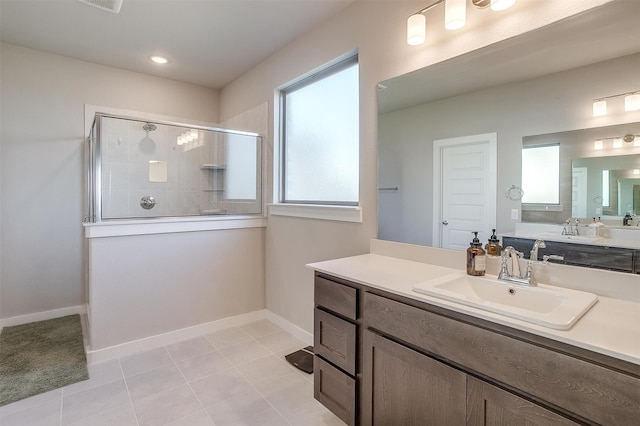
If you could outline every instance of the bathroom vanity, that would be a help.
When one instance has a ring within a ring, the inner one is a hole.
[[[540,261],[543,255],[551,255],[562,256],[564,260],[549,260],[565,264],[640,274],[640,250],[626,247],[619,247],[611,245],[595,244],[583,244],[579,243],[545,240],[546,248],[539,250]],[[529,251],[536,239],[531,238],[522,238],[505,236],[503,239],[503,247],[512,246],[517,250],[523,252],[527,258]]]
[[[635,227],[617,228],[607,227],[600,231],[602,236],[595,238],[584,236],[584,226],[580,235],[562,235],[562,226],[558,225],[527,223],[517,223],[515,232],[502,235],[503,247],[511,246],[523,253],[525,258],[529,258],[529,252],[536,239],[541,239],[545,241],[546,247],[539,250],[539,261],[545,255],[551,255],[562,256],[562,260],[549,260],[552,262],[585,267],[640,274],[640,230]]]
[[[315,271],[314,380],[315,397],[348,424],[516,425],[521,424],[554,425],[592,424],[613,425],[633,425],[640,416],[640,333],[636,327],[640,318],[640,303],[599,296],[598,302],[569,330],[557,330],[414,292],[413,286],[423,281],[450,276],[464,266],[463,253],[421,247],[422,257],[413,253],[400,243],[377,242],[386,249],[390,247],[393,253],[375,253],[308,265]]]

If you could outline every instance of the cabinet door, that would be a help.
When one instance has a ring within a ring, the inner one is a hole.
[[[467,384],[467,426],[536,426],[579,425],[570,420],[522,398],[468,375]]]
[[[466,402],[466,374],[450,367],[422,354],[369,331],[364,331],[363,383],[362,400],[362,424],[367,425],[382,425],[459,426],[465,424]]]
[[[356,383],[355,379],[342,372],[316,355],[314,358],[314,397],[348,425],[356,425]]]

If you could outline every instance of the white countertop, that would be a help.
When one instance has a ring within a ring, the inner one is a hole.
[[[411,291],[414,285],[421,282],[446,275],[460,270],[426,263],[371,253],[362,255],[314,263],[307,265],[311,269],[368,286],[480,318],[586,349],[640,365],[640,303],[599,296],[598,302],[570,329],[565,331],[551,329],[501,315],[418,293]]]

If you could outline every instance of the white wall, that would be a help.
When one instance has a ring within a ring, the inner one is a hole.
[[[83,181],[84,105],[90,104],[145,112],[209,122],[218,122],[218,92],[211,89],[98,65],[3,43],[1,47],[1,196],[1,234],[0,319],[84,304],[82,252]]]
[[[328,221],[270,216],[266,242],[266,266],[267,308],[282,317],[307,330],[312,331],[313,305],[312,272],[304,268],[304,263],[367,252],[370,238],[376,237],[377,134],[376,83],[383,80],[429,65],[540,27],[607,2],[609,0],[561,1],[520,0],[512,9],[497,14],[468,7],[468,26],[456,33],[446,32],[437,25],[430,25],[428,44],[416,47],[408,46],[405,41],[406,18],[425,6],[424,2],[375,1],[357,2],[332,19],[313,29],[273,55],[221,91],[221,120],[266,101],[270,102],[271,135],[275,119],[274,90],[308,72],[354,49],[359,49],[360,73],[360,198],[364,219],[362,224],[350,224]]]

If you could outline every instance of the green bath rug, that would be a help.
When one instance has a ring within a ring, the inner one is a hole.
[[[88,379],[88,374],[80,318],[79,314],[64,317],[4,328],[0,336],[0,406],[77,382]]]

